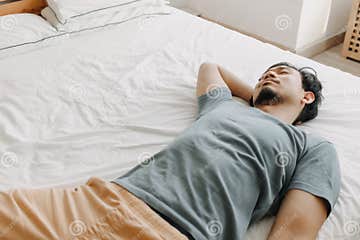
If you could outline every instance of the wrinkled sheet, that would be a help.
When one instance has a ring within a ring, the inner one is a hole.
[[[360,143],[360,78],[296,55],[180,11],[175,10],[172,15],[136,19],[121,24],[54,38],[8,51],[0,54],[0,190],[22,187],[33,188],[60,186],[70,186],[83,183],[92,175],[110,180],[123,174],[140,162],[163,148],[195,120],[197,112],[195,90],[198,68],[202,62],[209,61],[219,63],[240,76],[244,80],[254,85],[262,72],[271,64],[281,61],[288,61],[300,66],[310,66],[316,69],[324,87],[325,101],[321,108],[318,118],[301,126],[304,130],[324,136],[336,145],[340,160],[342,178],[341,193],[335,209],[321,229],[318,239],[359,239],[360,233]],[[249,228],[248,239],[265,239],[274,218],[269,218]]]

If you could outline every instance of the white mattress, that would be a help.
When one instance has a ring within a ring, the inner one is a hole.
[[[92,175],[110,180],[121,175],[147,157],[162,149],[195,120],[197,109],[195,90],[198,68],[203,61],[218,62],[254,85],[260,75],[269,65],[281,61],[288,61],[301,66],[310,66],[317,69],[325,88],[325,101],[316,120],[307,123],[301,128],[323,135],[335,144],[339,153],[342,176],[342,182],[339,200],[333,212],[321,229],[318,239],[360,239],[360,143],[360,79],[354,76],[298,56],[182,12],[175,10],[171,16],[159,16],[147,20],[143,18],[104,28],[60,37],[15,49],[0,54],[13,56],[0,59],[0,156],[2,155],[0,167],[0,190],[18,187],[31,187],[70,186],[83,183]],[[248,233],[248,239],[265,239],[274,218],[269,218],[253,226]]]

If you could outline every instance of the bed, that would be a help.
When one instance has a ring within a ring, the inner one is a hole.
[[[72,186],[83,183],[92,175],[111,180],[121,175],[163,148],[195,120],[197,111],[195,89],[198,69],[201,63],[207,61],[220,63],[253,85],[266,68],[276,62],[288,61],[300,66],[310,66],[316,69],[323,83],[325,100],[317,119],[300,126],[304,130],[321,135],[333,142],[337,148],[340,161],[342,180],[340,197],[334,210],[323,226],[318,236],[319,240],[340,239],[360,239],[360,142],[360,78],[291,53],[173,8],[170,15],[140,17],[121,23],[68,34],[57,34],[42,41],[0,50],[0,191],[15,188],[36,188],[60,186]],[[274,218],[268,218],[250,227],[247,236],[248,240],[265,240]]]

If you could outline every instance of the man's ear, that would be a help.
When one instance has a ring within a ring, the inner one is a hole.
[[[301,103],[304,103],[306,106],[306,104],[310,104],[315,101],[315,94],[311,91],[305,91],[303,98],[301,99]]]

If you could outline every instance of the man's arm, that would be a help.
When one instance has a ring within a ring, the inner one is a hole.
[[[319,230],[327,217],[327,206],[325,200],[301,190],[293,189],[288,191],[282,203],[271,231],[267,239],[270,240],[315,240]]]
[[[197,87],[197,96],[200,96],[206,93],[215,87],[228,87],[234,96],[239,97],[248,102],[253,94],[254,89],[249,85],[240,79],[235,75],[224,68],[216,64],[210,63],[203,63],[200,67],[198,76]]]

